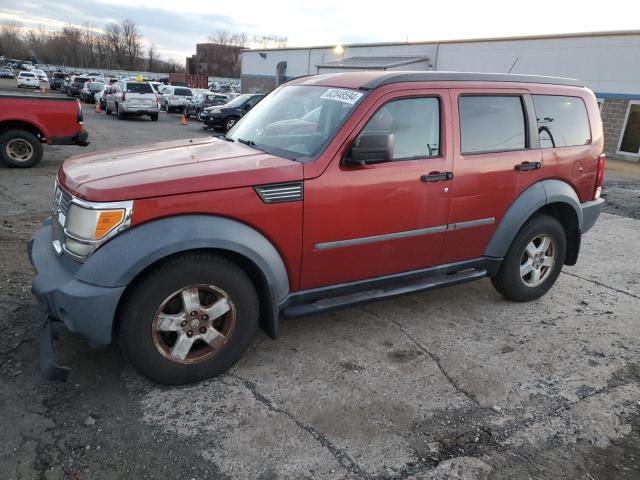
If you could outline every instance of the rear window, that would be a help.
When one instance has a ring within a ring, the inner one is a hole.
[[[104,84],[97,82],[92,82],[88,84],[87,88],[91,91],[97,91],[101,90]]]
[[[150,84],[146,83],[128,83],[126,86],[126,91],[130,93],[146,94],[147,93],[154,93],[152,88]]]
[[[517,150],[526,148],[526,133],[524,112],[521,97],[517,96],[460,96],[459,101],[461,147],[462,154]]]
[[[20,76],[25,77],[35,77],[35,75],[31,73],[20,73]]]
[[[585,145],[590,143],[591,139],[588,118],[584,101],[578,97],[542,95],[533,95],[533,101],[537,119],[537,123],[540,139],[541,148],[549,148]]]
[[[86,77],[75,77],[75,79],[73,81],[77,83],[86,83],[86,82],[91,80],[90,78]]]
[[[184,88],[176,88],[173,94],[176,96],[192,96],[192,94],[191,90]]]

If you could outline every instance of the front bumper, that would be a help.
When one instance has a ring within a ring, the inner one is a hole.
[[[125,287],[106,287],[90,284],[77,279],[76,274],[82,265],[64,255],[59,256],[55,253],[52,243],[51,219],[47,219],[28,244],[28,254],[36,274],[32,282],[32,291],[36,297],[41,308],[47,317],[56,320],[61,320],[69,330],[84,338],[92,347],[105,346],[111,342],[113,322],[117,306]],[[41,333],[41,356],[46,353],[46,344],[43,348],[43,337],[50,337],[50,329],[44,324]],[[42,368],[44,375],[47,368]]]
[[[202,121],[208,126],[222,127],[224,118],[221,116],[216,116],[202,116]]]
[[[604,206],[605,201],[603,198],[599,198],[599,199],[587,202],[581,204],[583,216],[583,223],[581,231],[582,234],[586,233],[587,231],[591,229],[597,220]]]

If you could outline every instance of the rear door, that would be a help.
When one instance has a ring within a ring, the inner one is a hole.
[[[451,105],[453,122],[456,132],[454,144],[454,175],[446,238],[442,258],[442,263],[447,263],[481,257],[487,244],[500,221],[513,201],[527,188],[540,179],[542,162],[534,111],[530,92],[525,89],[478,89],[470,88],[451,90]]]
[[[395,139],[394,158],[382,163],[359,165],[344,165],[338,152],[322,175],[305,181],[303,252],[301,288],[306,289],[359,280],[429,267],[439,263],[448,214],[450,181],[446,174],[452,170],[453,155],[450,135],[445,127],[450,118],[449,94],[447,90],[431,89],[413,89],[381,95],[359,122],[346,141],[351,146],[364,133],[392,133]]]

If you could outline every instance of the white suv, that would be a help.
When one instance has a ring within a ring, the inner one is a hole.
[[[17,88],[24,87],[29,87],[38,88],[40,82],[38,78],[34,73],[25,71],[21,71],[17,77]]]
[[[162,109],[171,112],[175,110],[180,111],[184,111],[188,102],[193,95],[193,91],[189,87],[173,86],[166,86],[161,91],[160,103]]]
[[[122,119],[127,115],[149,115],[152,121],[157,121],[159,113],[158,97],[151,85],[147,82],[140,82],[129,80],[121,80],[113,84],[111,94],[107,95],[106,100],[105,113],[109,116],[112,112],[116,112],[118,119]]]

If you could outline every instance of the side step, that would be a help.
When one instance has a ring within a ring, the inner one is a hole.
[[[487,276],[487,270],[483,268],[475,268],[453,273],[433,276],[413,281],[409,283],[405,282],[401,283],[344,295],[306,301],[298,303],[293,299],[282,311],[282,315],[286,317],[295,317],[321,313],[336,309],[405,294],[448,286],[477,280]]]

